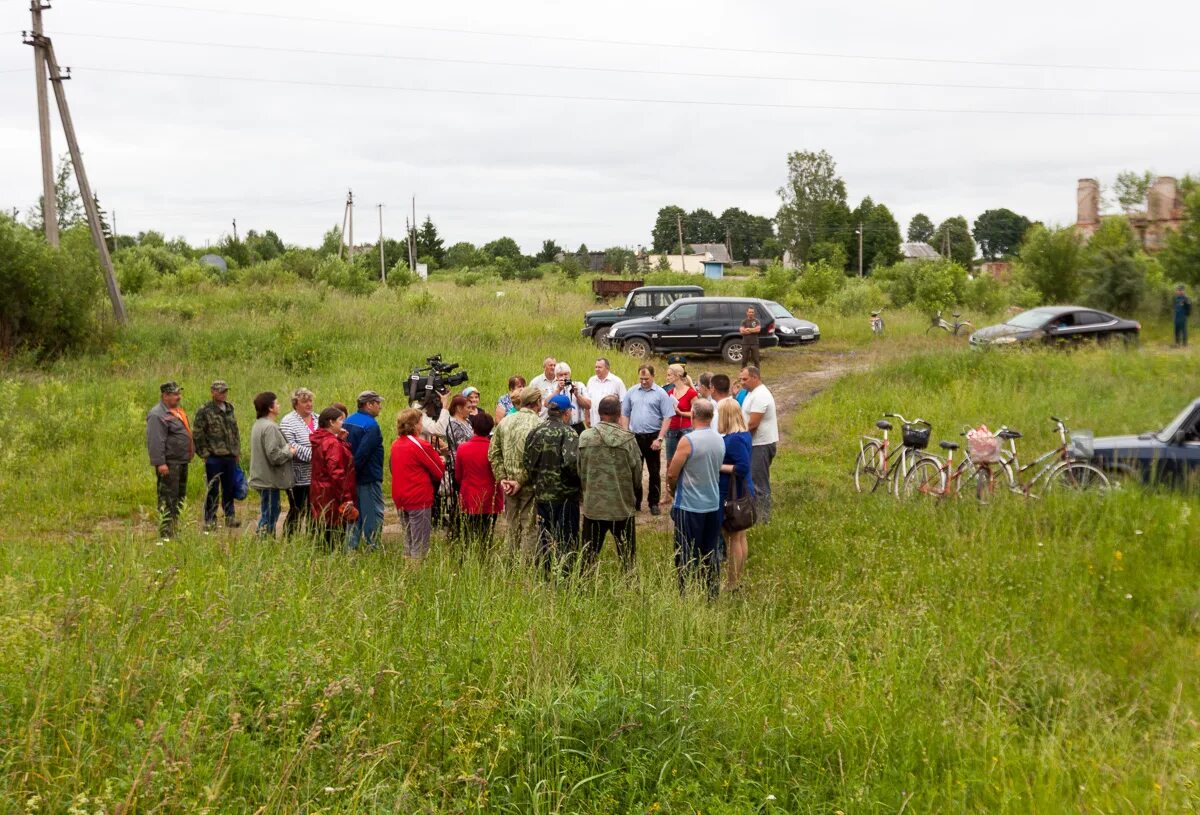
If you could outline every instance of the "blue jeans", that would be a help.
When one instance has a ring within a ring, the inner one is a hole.
[[[257,528],[257,533],[273,536],[281,513],[281,489],[265,489],[260,491],[260,517]]]
[[[715,599],[719,592],[719,562],[718,549],[720,538],[720,510],[701,513],[674,508],[671,513],[674,524],[675,554],[675,563],[681,592],[685,590],[689,579],[698,579],[710,599]]]
[[[378,547],[383,526],[384,512],[384,501],[382,491],[382,482],[358,483],[357,490],[359,517],[350,528],[347,544],[351,550],[357,549],[361,543],[365,541],[365,548],[372,549]]]
[[[678,430],[674,429],[668,429],[664,442],[665,467],[669,467],[670,463],[673,458],[680,439],[691,432],[691,428]]]
[[[234,456],[210,456],[205,459],[206,492],[204,508],[204,519],[206,524],[215,524],[217,520],[217,508],[219,500],[227,521],[235,518],[234,475],[239,460]]]

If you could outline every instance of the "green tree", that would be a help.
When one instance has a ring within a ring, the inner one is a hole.
[[[1026,232],[1031,225],[1029,219],[1005,208],[987,210],[975,220],[972,233],[979,246],[982,256],[988,260],[994,260],[1000,257],[1006,257],[1016,253]]]
[[[558,255],[565,252],[554,240],[548,239],[543,242],[542,248],[535,257],[535,261],[539,263],[551,263],[555,262]]]
[[[714,214],[706,209],[700,208],[688,214],[684,220],[684,238],[686,244],[707,243],[724,243],[726,237],[724,227]]]
[[[817,304],[823,304],[846,283],[847,278],[844,272],[844,264],[837,264],[829,261],[821,260],[805,265],[801,271],[796,286],[797,292],[803,297]]]
[[[830,153],[823,150],[818,152],[804,151],[790,153],[787,159],[787,182],[778,191],[782,203],[776,218],[780,238],[792,254],[794,262],[808,262],[811,246],[832,236],[843,238],[849,213],[846,201],[845,182],[837,175],[836,164]]]
[[[252,257],[257,260],[268,261],[281,256],[286,250],[282,241],[274,231],[268,230],[260,235],[254,229],[246,233],[245,243]]]
[[[1085,257],[1082,271],[1084,303],[1093,307],[1116,312],[1133,312],[1140,306],[1146,293],[1146,269],[1137,259],[1139,246],[1127,220],[1123,217],[1105,219],[1084,250]]]
[[[460,242],[453,245],[446,251],[445,264],[447,268],[464,268],[485,265],[490,259],[472,244],[468,242]]]
[[[969,225],[963,216],[954,216],[943,221],[937,228],[930,242],[935,250],[946,256],[946,247],[949,246],[949,258],[967,268],[971,267],[976,251],[976,244],[971,234]]]
[[[652,232],[652,245],[656,252],[678,252],[678,223],[677,218],[685,216],[685,211],[680,206],[669,205],[661,208],[658,213]]]
[[[419,257],[429,256],[434,259],[439,267],[444,263],[446,255],[442,239],[428,214],[416,235],[416,252]]]
[[[1180,230],[1167,233],[1166,246],[1161,258],[1165,272],[1171,280],[1200,286],[1200,186],[1189,192],[1184,200],[1184,220]]]
[[[1073,227],[1060,228],[1052,230],[1040,225],[1035,225],[1027,233],[1019,252],[1020,270],[1023,281],[1039,292],[1046,304],[1060,303],[1065,304],[1077,299],[1082,285],[1083,250],[1082,239]]]
[[[621,247],[611,247],[605,250],[604,267],[603,271],[607,274],[624,274],[629,267],[631,261],[634,261],[634,252],[628,249]]]
[[[866,197],[850,215],[849,222],[853,228],[845,237],[846,256],[851,264],[850,270],[857,273],[858,247],[857,229],[861,226],[863,230],[862,250],[864,271],[893,264],[900,259],[900,247],[901,239],[900,228],[888,208],[882,204],[876,205],[870,197]]]
[[[1134,171],[1123,171],[1118,173],[1112,189],[1119,205],[1125,213],[1131,213],[1145,207],[1148,193],[1156,177],[1149,170],[1138,173]]]
[[[923,242],[928,243],[933,237],[935,230],[934,224],[929,217],[922,213],[918,213],[910,220],[907,231],[907,240],[911,242]]]
[[[485,244],[482,251],[490,258],[507,258],[515,265],[519,264],[523,256],[520,248],[514,239],[506,236]]]
[[[761,216],[756,216],[738,208],[728,208],[721,215],[719,220],[725,233],[729,237],[731,257],[736,260],[745,263],[754,258],[764,257],[764,242],[774,238],[774,226],[771,219]]]
[[[841,242],[824,241],[813,245],[810,251],[810,263],[824,262],[840,269],[845,273],[849,262],[846,248]]]
[[[55,195],[57,214],[60,232],[85,221],[85,212],[74,178],[73,166],[69,154],[63,154],[59,160],[55,176]],[[43,231],[45,222],[44,211],[44,194],[28,212],[26,222],[34,231]]]
[[[343,234],[340,225],[335,225],[325,232],[323,236],[322,243],[318,251],[323,257],[333,256],[337,256],[343,243]]]

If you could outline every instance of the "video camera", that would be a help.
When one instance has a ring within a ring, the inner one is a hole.
[[[440,354],[426,358],[426,366],[414,368],[408,379],[407,394],[409,402],[423,402],[429,392],[444,394],[452,388],[470,380],[467,371],[452,372],[459,367],[459,363],[444,363]]]

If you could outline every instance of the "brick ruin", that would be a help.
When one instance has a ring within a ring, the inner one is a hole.
[[[1183,198],[1180,194],[1177,179],[1167,176],[1160,176],[1154,180],[1147,195],[1147,207],[1145,211],[1135,211],[1126,215],[1144,250],[1148,252],[1157,252],[1165,247],[1167,231],[1181,229],[1184,217]],[[1079,179],[1077,189],[1077,215],[1076,230],[1087,238],[1095,234],[1101,223],[1102,217],[1113,217],[1100,215],[1100,185],[1096,179]]]

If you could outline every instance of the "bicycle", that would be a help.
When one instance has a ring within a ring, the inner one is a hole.
[[[884,328],[884,322],[881,314],[881,310],[871,311],[870,322],[872,333],[876,335],[882,335]]]
[[[961,312],[952,314],[954,320],[953,324],[942,318],[942,313],[940,310],[935,313],[931,319],[931,325],[927,327],[926,334],[936,329],[944,330],[948,334],[958,336],[963,329],[973,327],[972,323],[968,321],[960,321]]]
[[[866,435],[859,439],[860,451],[856,459],[853,475],[856,492],[875,491],[882,484],[887,483],[887,491],[899,496],[899,490],[911,464],[928,443],[932,427],[929,422],[919,418],[909,421],[899,414],[889,413],[875,424],[882,432],[882,438]],[[892,450],[889,433],[894,428],[888,418],[899,419],[902,431],[902,444]]]
[[[967,454],[956,468],[954,464],[954,451],[961,449],[958,443],[943,440],[938,444],[947,454],[945,459],[933,453],[924,453],[915,461],[904,479],[902,490],[905,497],[920,494],[943,498],[960,493],[964,478],[974,480],[977,499],[986,503],[985,494],[990,494],[990,478],[981,478],[981,470],[988,465],[974,463]],[[966,436],[967,430],[959,435]]]
[[[1090,434],[1072,434],[1065,424],[1066,420],[1050,416],[1061,441],[1059,446],[1042,454],[1029,463],[1021,465],[1015,442],[1024,436],[1019,431],[1003,426],[995,435],[1008,443],[1008,448],[1000,448],[998,461],[978,464],[978,477],[987,479],[986,488],[990,495],[995,490],[997,479],[1008,491],[1030,498],[1040,498],[1040,494],[1063,490],[1082,491],[1090,490],[1107,491],[1111,486],[1108,477],[1098,468],[1087,461],[1091,456]]]

